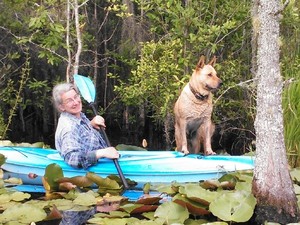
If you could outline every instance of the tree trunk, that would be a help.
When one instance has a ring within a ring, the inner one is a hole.
[[[71,69],[72,61],[72,57],[70,47],[70,3],[71,5],[70,0],[68,0],[67,3],[66,17],[67,19],[66,24],[67,22],[66,29],[66,41],[67,51],[68,59],[66,71],[66,81],[69,82],[70,80]]]
[[[82,41],[80,28],[79,13],[79,8],[78,1],[76,0],[74,0],[73,4],[74,4],[73,8],[74,7],[75,25],[76,30],[77,46],[77,50],[75,55],[74,66],[74,70],[72,75],[77,74],[78,74],[79,66],[80,56],[82,49]]]
[[[280,0],[254,0],[254,10],[257,6],[257,18],[253,18],[254,23],[254,32],[258,34],[257,39],[258,43],[257,54],[257,72],[256,76],[258,84],[257,89],[257,113],[255,121],[256,139],[256,162],[252,187],[253,193],[257,199],[256,217],[256,221],[262,224],[266,221],[275,222],[285,224],[298,221],[298,212],[297,199],[295,195],[292,181],[289,173],[284,140],[283,116],[282,103],[282,88],[283,84],[280,72],[280,66],[279,59],[280,55],[279,42],[279,34]]]

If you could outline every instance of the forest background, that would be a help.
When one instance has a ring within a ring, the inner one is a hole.
[[[216,130],[213,140],[213,149],[225,150],[231,154],[241,154],[255,149],[255,138],[254,125],[256,101],[256,82],[252,72],[255,55],[252,28],[251,1],[245,0],[186,0],[182,1],[174,0],[89,0],[83,1],[39,0],[0,0],[0,13],[0,133],[1,139],[8,139],[14,142],[34,142],[41,141],[54,148],[54,136],[58,115],[51,102],[51,90],[56,83],[72,79],[72,75],[78,68],[78,73],[92,78],[97,88],[96,104],[99,113],[106,118],[107,133],[113,145],[124,144],[141,145],[143,139],[147,140],[149,149],[175,149],[173,106],[182,88],[189,78],[201,55],[205,55],[208,61],[214,54],[218,57],[216,69],[223,82],[222,88],[215,94],[213,119],[216,125]],[[283,102],[286,146],[290,162],[294,166],[299,165],[300,145],[300,85],[299,81],[300,73],[300,33],[299,1],[291,0],[282,13],[281,30],[281,63],[282,75],[285,80]],[[78,51],[81,51],[79,65],[74,64]],[[89,106],[85,105],[84,110],[88,115],[93,116]],[[80,34],[76,28],[76,23],[80,25]],[[75,17],[77,8],[79,17]]]

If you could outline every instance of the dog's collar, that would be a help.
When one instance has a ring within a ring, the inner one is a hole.
[[[194,89],[190,83],[189,82],[189,87],[192,93],[193,93],[196,98],[197,99],[202,101],[207,99],[208,97],[208,95],[203,95],[198,92]]]

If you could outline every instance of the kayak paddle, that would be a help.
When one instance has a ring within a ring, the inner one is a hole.
[[[96,93],[95,87],[92,81],[92,80],[87,77],[80,75],[76,74],[75,76],[74,74],[74,81],[82,96],[90,105],[92,109],[95,116],[97,115],[97,112],[93,103],[94,103],[95,99]],[[121,180],[123,184],[125,189],[129,189],[129,186],[120,167],[119,163],[117,159],[113,159],[113,161],[115,165]],[[100,130],[105,141],[109,147],[111,146],[110,142],[108,138],[104,129],[100,126]]]

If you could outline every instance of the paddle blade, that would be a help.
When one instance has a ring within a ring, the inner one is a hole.
[[[91,79],[87,77],[80,75],[77,74],[73,76],[74,78],[75,83],[81,94],[84,99],[89,103],[90,103],[94,102],[96,94],[96,92],[95,87]]]

